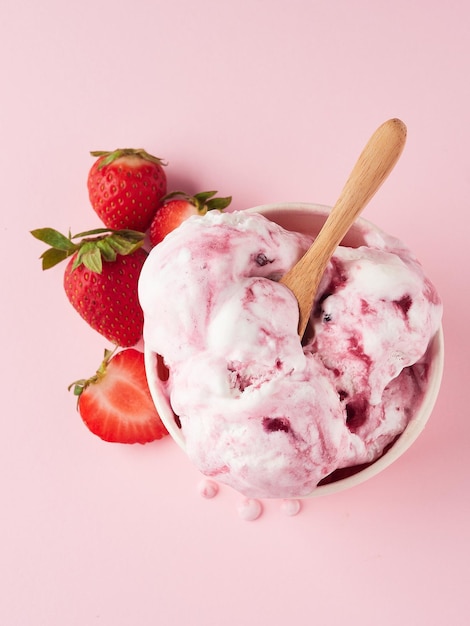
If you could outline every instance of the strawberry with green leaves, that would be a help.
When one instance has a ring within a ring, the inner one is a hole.
[[[217,191],[202,192],[191,196],[183,192],[176,191],[166,195],[151,224],[149,233],[152,247],[161,242],[167,234],[176,228],[185,220],[194,215],[204,215],[210,210],[222,210],[229,206],[232,199],[231,197],[225,197],[219,198],[215,197]]]
[[[64,289],[71,304],[88,324],[111,342],[123,347],[133,346],[141,339],[143,327],[143,313],[138,300],[137,286],[142,267],[148,255],[142,248],[144,234],[137,231],[98,229],[67,237],[52,228],[44,228],[31,231],[32,235],[50,246],[41,256],[43,270],[49,269],[65,259],[69,258],[64,275]]]
[[[167,181],[163,166],[165,162],[141,149],[126,149],[116,149],[112,152],[98,151],[91,152],[92,156],[99,157],[90,170],[87,183],[90,201],[93,207],[105,226],[112,229],[130,229],[143,232],[148,229],[159,205],[167,190]]]
[[[70,385],[78,399],[77,408],[84,422],[91,432],[108,442],[133,444],[138,443],[143,444],[162,438],[168,434],[154,406],[148,386],[145,371],[144,356],[140,351],[130,348],[116,353],[106,350],[103,360],[95,375],[88,379],[79,380]]]

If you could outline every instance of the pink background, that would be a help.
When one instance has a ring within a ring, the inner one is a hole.
[[[470,555],[468,368],[469,271],[468,220],[469,210],[470,12],[466,0],[396,0],[235,0],[170,0],[101,0],[65,3],[58,0],[3,0],[0,8],[2,88],[0,130],[2,221],[2,420],[0,548],[1,568],[0,624],[7,626],[242,625],[268,624],[467,625],[470,602],[468,588]],[[46,225],[75,232],[100,225],[87,199],[86,176],[92,161],[88,150],[139,146],[167,159],[170,186],[195,191],[214,189],[234,196],[234,209],[285,200],[333,204],[364,142],[380,123],[396,115],[408,124],[408,142],[399,165],[363,215],[405,240],[416,252],[445,300],[446,364],[442,390],[429,425],[411,450],[382,474],[348,492],[309,501],[297,517],[286,517],[276,501],[267,502],[261,519],[247,523],[238,516],[239,495],[225,487],[214,500],[204,500],[197,492],[199,476],[172,441],[134,447],[106,444],[89,434],[79,419],[67,384],[95,371],[107,342],[85,325],[64,298],[61,268],[42,274],[38,257],[44,249],[27,231]]]

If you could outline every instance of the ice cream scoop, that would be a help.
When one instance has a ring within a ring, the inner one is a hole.
[[[299,320],[298,329],[299,337],[303,337],[320,282],[330,258],[349,229],[392,170],[401,154],[404,147],[407,133],[405,124],[400,120],[395,118],[385,122],[372,135],[358,159],[337,201],[324,225],[311,246],[296,264],[279,281],[292,291],[299,303]]]

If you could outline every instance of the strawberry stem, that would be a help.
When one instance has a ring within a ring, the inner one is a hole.
[[[232,200],[232,196],[218,198],[216,197],[217,191],[208,191],[196,193],[192,196],[183,191],[175,191],[167,194],[161,200],[162,203],[175,198],[180,198],[187,201],[197,208],[199,213],[203,214],[210,210],[214,210],[215,209],[221,211],[228,207]]]
[[[111,151],[90,151],[91,156],[102,158],[98,166],[98,171],[120,158],[126,156],[136,156],[151,162],[165,167],[168,163],[158,157],[152,155],[143,149],[122,148]]]
[[[82,232],[75,235],[66,237],[54,229],[50,228],[41,228],[30,231],[34,237],[50,246],[41,256],[43,270],[49,269],[72,255],[77,254],[73,267],[74,269],[83,263],[87,268],[96,273],[102,273],[102,260],[109,261],[115,261],[117,254],[125,256],[133,253],[144,244],[145,233],[128,229],[116,230],[101,228]],[[71,240],[81,238],[77,243]]]
[[[99,367],[94,375],[87,379],[80,379],[71,383],[68,387],[68,392],[73,388],[74,395],[79,397],[83,392],[89,385],[98,383],[103,377],[106,373],[107,365],[108,367],[109,362],[119,348],[116,346],[111,350],[105,349],[104,353],[104,357],[101,362]]]

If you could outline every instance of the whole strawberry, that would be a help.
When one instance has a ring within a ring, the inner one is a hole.
[[[77,407],[84,422],[92,433],[109,442],[132,444],[137,443],[143,444],[162,438],[168,433],[157,412],[152,400],[146,377],[143,353],[131,348],[116,353],[106,350],[103,360],[95,375],[88,379],[79,380],[70,385],[78,399]]]
[[[191,196],[183,192],[176,191],[169,194],[163,199],[163,203],[156,213],[154,218],[150,227],[150,242],[153,247],[162,241],[166,235],[177,227],[185,220],[194,215],[203,215],[210,210],[222,210],[229,206],[232,198],[228,197],[219,198],[215,197],[217,191],[202,192]]]
[[[98,151],[91,152],[91,155],[99,157],[90,170],[87,183],[90,201],[93,207],[105,226],[112,229],[130,229],[143,232],[148,229],[161,200],[167,190],[167,182],[162,160],[149,154],[143,149],[118,149],[112,152]]]
[[[70,257],[64,273],[64,289],[71,304],[86,322],[95,330],[112,342],[123,347],[133,346],[141,339],[143,327],[143,313],[139,303],[137,286],[142,267],[148,255],[141,247],[144,235],[138,232],[128,230],[114,231],[99,229],[67,237],[51,228],[44,228],[31,231],[34,237],[52,246],[42,254],[43,269],[48,269],[64,259]],[[76,243],[71,240],[81,237],[80,241]]]

